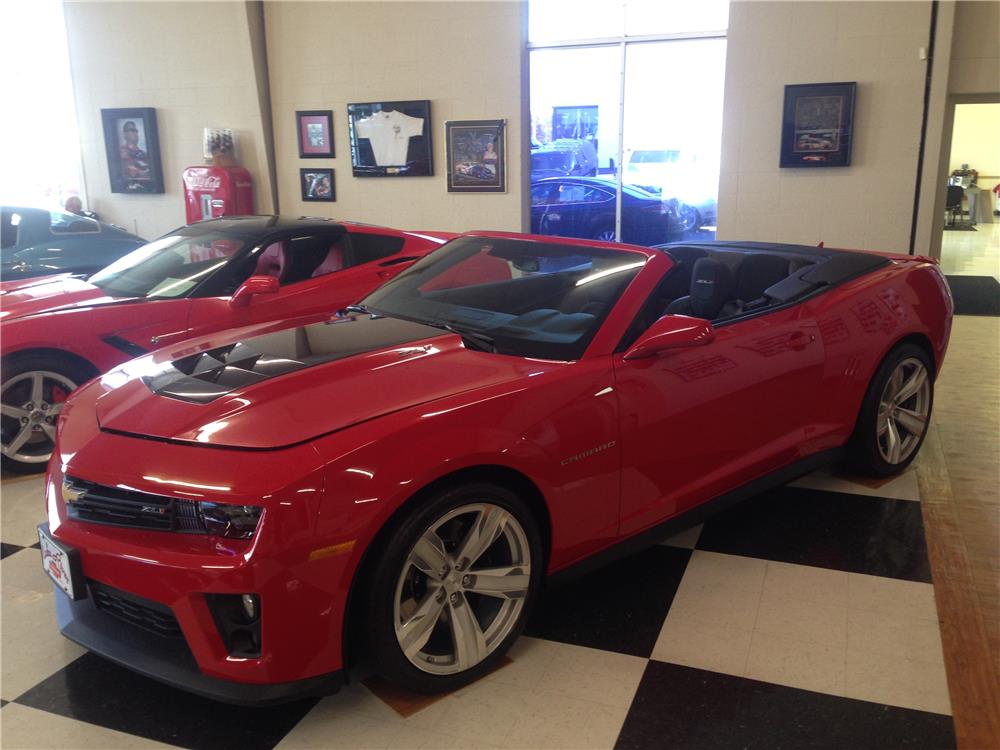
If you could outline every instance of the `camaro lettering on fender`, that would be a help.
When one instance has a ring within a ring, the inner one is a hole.
[[[595,454],[613,447],[616,445],[616,441],[611,441],[567,458],[560,462],[560,466],[565,466],[591,456]]]

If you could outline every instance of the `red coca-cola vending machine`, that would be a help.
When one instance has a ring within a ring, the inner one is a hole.
[[[252,179],[250,173],[244,168],[236,166],[193,166],[185,169],[183,175],[185,190],[186,218],[188,223],[227,216],[249,215],[254,213]]]

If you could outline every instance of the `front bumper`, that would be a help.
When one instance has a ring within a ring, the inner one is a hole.
[[[93,596],[74,602],[56,587],[55,595],[58,626],[63,635],[87,649],[131,670],[164,683],[213,700],[240,705],[264,705],[281,703],[305,697],[328,695],[337,692],[346,681],[343,670],[292,682],[261,684],[241,683],[208,676],[202,673],[185,640],[179,637],[170,639],[145,631],[102,612],[95,606]]]

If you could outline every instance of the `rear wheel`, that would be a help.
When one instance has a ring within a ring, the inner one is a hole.
[[[380,674],[398,685],[418,692],[437,692],[457,689],[490,671],[520,634],[540,583],[542,568],[541,542],[531,511],[519,497],[503,487],[478,482],[438,493],[398,526],[389,539],[383,557],[377,562],[367,614],[374,660]]]
[[[853,465],[860,471],[878,477],[884,477],[901,472],[913,461],[926,435],[933,404],[932,364],[925,350],[915,344],[904,344],[891,351],[882,362],[871,382],[863,403],[850,449]]]
[[[0,384],[0,449],[4,469],[20,473],[36,473],[44,470],[54,448],[56,424],[63,402],[88,376],[57,357],[41,355],[7,359],[3,364],[3,380]]]

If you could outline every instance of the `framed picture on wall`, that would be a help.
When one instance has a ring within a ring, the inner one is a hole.
[[[849,166],[851,159],[854,108],[857,84],[853,82],[789,85],[785,87],[780,163],[780,167],[828,167]]]
[[[299,158],[334,158],[334,152],[332,111],[296,111],[296,118],[299,153]]]
[[[164,192],[164,186],[159,147],[155,108],[101,109],[102,122],[109,169],[111,193],[157,194]]]
[[[445,123],[447,162],[447,192],[506,192],[505,143],[505,120],[449,121]]]
[[[301,199],[308,202],[335,202],[336,198],[335,194],[334,169],[301,168],[300,173]]]
[[[415,100],[348,104],[348,119],[353,175],[360,177],[404,177],[433,175],[430,127],[430,100]]]

